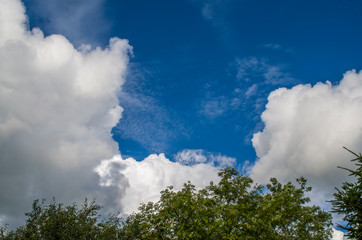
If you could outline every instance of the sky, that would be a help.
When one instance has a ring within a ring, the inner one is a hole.
[[[156,201],[161,190],[171,184],[181,189],[183,182],[190,180],[199,187],[206,186],[210,180],[218,181],[217,172],[221,167],[232,166],[262,184],[267,183],[270,177],[276,177],[282,182],[292,181],[301,176],[306,177],[313,188],[312,201],[326,209],[330,207],[325,201],[331,199],[335,187],[349,179],[337,166],[353,167],[349,161],[352,157],[343,146],[359,153],[362,143],[362,74],[361,70],[362,14],[362,2],[357,0],[337,1],[291,1],[181,0],[177,1],[111,0],[50,0],[0,0],[0,189],[4,194],[0,198],[0,222],[19,223],[24,210],[29,208],[33,199],[55,197],[65,203],[94,197],[107,208],[129,214],[143,201]]]

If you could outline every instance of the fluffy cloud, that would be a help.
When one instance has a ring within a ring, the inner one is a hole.
[[[12,223],[11,219],[5,217],[22,215],[33,199],[40,197],[54,197],[64,202],[74,201],[87,197],[97,197],[98,179],[92,170],[98,164],[100,159],[109,158],[118,152],[117,144],[112,140],[110,132],[121,116],[122,109],[119,105],[117,95],[121,88],[128,62],[128,54],[131,50],[127,40],[112,38],[107,49],[91,49],[87,45],[78,50],[64,37],[60,35],[44,36],[41,30],[36,28],[31,30],[27,29],[27,20],[24,7],[20,1],[12,0],[0,0],[0,193],[0,214],[7,222]]]
[[[191,165],[201,163],[205,163],[207,162],[207,158],[205,155],[203,150],[199,149],[186,149],[176,154],[175,158],[176,162],[183,163],[181,164],[187,165]]]
[[[159,199],[160,191],[173,184],[175,190],[180,190],[185,182],[190,181],[195,185],[199,187],[204,187],[212,181],[218,181],[218,169],[211,164],[203,163],[204,158],[200,156],[200,154],[197,149],[195,153],[184,154],[182,158],[182,164],[179,162],[172,162],[166,158],[163,153],[159,155],[153,154],[139,162],[132,158],[123,159],[119,154],[115,156],[111,159],[103,160],[100,165],[95,168],[95,172],[100,176],[100,185],[105,188],[114,193],[114,200],[122,210],[123,213],[129,214],[136,210],[141,202],[156,201]],[[200,161],[201,163],[190,165],[184,165],[186,156]]]
[[[212,165],[221,167],[234,166],[236,165],[236,159],[232,157],[227,156],[220,154],[216,154],[208,152],[203,151],[205,150],[199,149],[184,149],[176,154],[175,159],[175,161],[184,165],[193,165],[203,163],[207,163]]]
[[[333,188],[340,186],[342,182],[348,180],[347,173],[336,166],[353,167],[353,164],[349,161],[353,156],[341,148],[345,146],[358,152],[362,144],[362,86],[362,72],[348,71],[338,85],[333,85],[329,82],[313,85],[299,85],[289,89],[281,88],[269,94],[268,103],[262,117],[265,126],[262,132],[255,133],[252,140],[258,159],[250,171],[251,176],[258,182],[266,183],[270,177],[276,177],[283,181],[290,181],[301,176],[306,177],[314,188],[313,198],[321,204],[325,204],[325,199],[332,199]]]
[[[299,85],[289,89],[281,88],[269,94],[268,103],[262,115],[262,120],[265,126],[262,132],[255,133],[252,140],[258,159],[253,167],[249,168],[251,177],[257,182],[266,183],[270,177],[276,177],[282,181],[291,181],[301,176],[306,177],[313,188],[311,198],[313,203],[329,208],[325,201],[333,199],[334,188],[340,186],[342,182],[348,181],[347,173],[336,166],[353,167],[353,165],[349,160],[354,157],[341,147],[345,146],[355,151],[361,151],[362,139],[362,91],[362,72],[348,71],[338,85],[333,85],[329,82],[313,85]],[[339,240],[344,239],[342,232],[334,230],[332,239]]]

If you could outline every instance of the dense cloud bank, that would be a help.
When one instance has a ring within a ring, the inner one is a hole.
[[[321,200],[321,204],[327,199],[331,199],[335,187],[340,186],[342,182],[347,180],[347,173],[336,166],[354,167],[350,160],[354,156],[342,149],[343,145],[356,152],[360,152],[362,144],[362,72],[348,71],[338,85],[333,85],[329,82],[313,85],[298,85],[290,89],[282,88],[276,90],[269,95],[267,106],[261,117],[265,125],[263,131],[254,134],[252,141],[258,157],[256,163],[250,170],[251,176],[258,182],[265,183],[271,177],[276,177],[283,181],[290,181],[300,176],[304,176],[314,188],[314,200]]]

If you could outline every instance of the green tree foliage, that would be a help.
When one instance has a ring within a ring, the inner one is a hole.
[[[311,190],[306,184],[306,180],[302,178],[298,179],[298,187],[290,183],[282,184],[273,178],[267,186],[254,185],[250,177],[241,175],[235,169],[227,168],[218,173],[222,180],[217,184],[211,183],[206,188],[198,190],[188,181],[180,191],[174,191],[171,186],[161,192],[161,199],[155,203],[150,202],[140,206],[138,213],[132,214],[123,220],[112,216],[100,222],[98,214],[99,205],[85,201],[79,210],[75,204],[66,207],[53,201],[48,206],[38,200],[34,202],[32,211],[26,214],[28,218],[26,225],[6,234],[5,228],[0,229],[0,239],[133,239],[235,239],[256,240],[263,239],[272,240],[311,239],[315,240],[324,239],[329,239],[331,235],[331,215],[315,206],[305,206],[310,201],[304,194]]]
[[[226,168],[219,173],[221,180],[217,185],[211,184],[204,189],[197,191],[194,185],[186,183],[181,191],[176,192],[170,187],[161,192],[161,200],[156,203],[149,203],[141,205],[139,213],[135,213],[127,218],[121,231],[124,239],[266,239],[270,240],[277,239],[329,239],[331,235],[331,215],[316,206],[305,206],[310,200],[304,194],[312,189],[306,186],[306,180],[302,178],[298,179],[299,188],[290,183],[284,185],[274,179],[265,187],[259,185],[253,186],[253,181],[249,177],[241,175],[234,169]]]
[[[346,226],[338,225],[342,229],[347,230],[347,234],[350,239],[362,239],[362,156],[355,153],[346,148],[345,149],[353,154],[357,158],[350,160],[355,162],[357,169],[355,170],[348,169],[343,167],[338,167],[348,171],[350,176],[354,176],[356,178],[356,182],[352,183],[346,182],[342,184],[342,189],[336,188],[337,192],[333,195],[335,199],[331,201],[333,206],[332,212],[334,212],[345,215],[343,219],[348,222]]]
[[[45,198],[42,201],[36,200],[33,203],[31,212],[25,214],[28,218],[25,226],[21,226],[17,230],[6,233],[6,228],[2,227],[0,230],[0,239],[9,240],[15,239],[18,240],[22,239],[37,240],[50,239],[55,240],[60,239],[64,240],[69,239],[111,239],[117,239],[120,226],[120,219],[114,215],[111,215],[107,218],[99,222],[99,218],[98,211],[102,208],[93,201],[90,204],[86,198],[81,208],[78,208],[76,204],[64,207],[63,204],[56,203],[55,198],[49,205],[45,205]]]

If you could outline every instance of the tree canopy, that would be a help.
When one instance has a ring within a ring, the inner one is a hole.
[[[33,203],[31,212],[25,213],[27,217],[26,225],[19,228],[13,231],[7,232],[5,227],[0,228],[0,239],[9,240],[18,240],[22,239],[33,240],[47,240],[51,239],[55,240],[60,239],[64,240],[69,239],[91,240],[94,239],[117,239],[119,236],[119,232],[121,225],[121,219],[114,215],[109,215],[108,217],[101,220],[99,219],[100,215],[98,213],[101,208],[102,207],[94,202],[95,201],[89,202],[86,198],[80,209],[76,204],[65,206],[60,203],[56,203],[55,199],[48,205],[45,204],[45,198],[41,201],[36,199]]]
[[[351,161],[355,162],[356,168],[355,170],[348,169],[343,167],[338,167],[348,171],[350,176],[354,176],[356,181],[352,183],[348,182],[344,182],[341,189],[336,188],[337,191],[334,195],[335,199],[331,201],[333,206],[332,211],[344,215],[343,219],[347,222],[346,226],[338,224],[340,228],[346,230],[348,235],[350,239],[362,239],[362,156],[355,153],[346,148],[344,148],[353,154],[356,158],[352,159]]]
[[[306,185],[306,178],[297,179],[298,187],[291,183],[281,184],[274,178],[265,186],[254,184],[251,178],[240,174],[234,169],[227,168],[220,171],[219,175],[221,180],[217,185],[211,182],[209,186],[199,190],[188,181],[180,191],[175,191],[171,186],[162,191],[160,200],[156,204],[152,202],[141,204],[139,211],[122,220],[114,215],[101,221],[97,212],[101,208],[97,204],[86,201],[79,210],[75,204],[66,207],[53,201],[48,207],[38,200],[34,202],[32,211],[26,214],[28,218],[26,225],[8,233],[2,230],[0,239],[252,239],[266,239],[271,240],[288,239],[331,239],[331,215],[318,207],[305,205],[311,200],[304,194],[312,189]]]
[[[212,183],[207,187],[198,191],[192,183],[186,183],[181,191],[175,191],[170,187],[161,192],[160,202],[143,204],[140,208],[140,212],[133,214],[127,218],[122,229],[122,235],[127,239],[271,239],[329,239],[331,232],[331,215],[316,206],[305,206],[310,200],[304,194],[312,189],[306,186],[306,179],[302,178],[298,179],[299,188],[290,183],[283,185],[273,178],[270,183],[265,187],[258,185],[253,186],[251,178],[241,175],[234,169],[227,168],[219,173],[221,180],[217,185]]]

